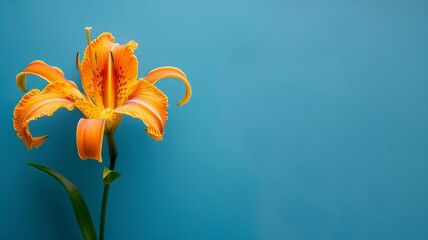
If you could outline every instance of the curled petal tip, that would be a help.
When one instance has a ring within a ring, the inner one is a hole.
[[[190,84],[187,86],[186,84],[186,90],[185,95],[177,104],[177,106],[182,106],[186,104],[190,99],[192,94],[192,90],[190,86]]]
[[[23,91],[23,92],[27,92],[26,89],[26,73],[22,72],[18,74],[17,73],[16,79],[16,83],[19,89]]]
[[[178,106],[182,106],[188,103],[188,100],[185,101],[181,102],[180,102],[176,105]]]
[[[129,47],[130,47],[134,50],[138,48],[138,43],[134,41],[129,41],[128,43]]]
[[[177,103],[177,106],[181,106],[187,103],[190,99],[192,95],[192,88],[190,84],[187,80],[187,77],[185,81],[182,80],[185,85],[186,88],[184,97]]]
[[[40,145],[44,143],[44,142],[49,136],[47,135],[42,136],[36,137],[32,139],[32,146],[36,148],[40,147]]]
[[[34,148],[39,148],[49,136],[47,135],[42,135],[44,136],[34,137],[32,139],[24,140],[24,143],[27,149],[27,150],[31,150],[34,146]],[[19,138],[19,135],[18,136]]]
[[[146,131],[150,137],[151,137],[155,140],[158,141],[162,141],[163,139],[163,135],[164,133],[159,131],[159,130],[156,129],[151,127],[148,127],[146,130]]]

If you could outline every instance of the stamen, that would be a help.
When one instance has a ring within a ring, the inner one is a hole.
[[[85,28],[87,35],[88,47],[90,44],[90,31],[93,29],[90,27],[85,27]]]
[[[110,55],[112,63],[112,68],[114,68],[114,60],[112,51],[110,51]],[[113,48],[112,49],[113,51]]]
[[[92,50],[90,35],[90,31],[93,29],[90,27],[86,27],[85,30],[87,34],[88,47],[89,53],[90,58],[93,63]]]
[[[76,66],[79,71],[80,71],[81,67],[80,58],[80,52],[77,52],[76,59]]]

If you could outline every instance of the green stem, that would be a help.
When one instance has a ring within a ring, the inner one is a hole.
[[[102,203],[101,211],[100,224],[100,240],[104,240],[104,230],[105,222],[106,208],[108,195],[110,184],[105,183],[104,186],[103,196]],[[115,165],[117,156],[117,152],[114,140],[113,134],[106,134],[109,149],[110,161],[110,170],[114,170]]]
[[[109,150],[110,162],[110,170],[114,170],[115,165],[117,156],[117,152],[115,143],[113,134],[106,134],[107,139],[108,143]]]
[[[105,219],[106,207],[108,195],[109,189],[109,184],[105,184],[104,187],[102,203],[101,215],[100,224],[100,240],[104,240],[104,233]]]

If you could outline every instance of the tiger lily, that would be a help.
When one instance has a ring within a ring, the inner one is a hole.
[[[22,139],[27,148],[39,147],[46,139],[48,135],[33,137],[30,132],[28,123],[44,116],[52,116],[54,112],[60,108],[65,108],[71,111],[76,107],[86,116],[78,122],[76,133],[76,140],[78,152],[81,159],[94,159],[102,162],[101,151],[104,134],[113,134],[119,125],[124,114],[140,119],[147,127],[147,134],[156,140],[162,140],[167,118],[168,99],[166,95],[154,85],[157,81],[167,78],[177,78],[185,84],[186,91],[184,96],[177,105],[181,106],[189,101],[192,90],[186,76],[180,69],[168,66],[157,68],[149,72],[146,77],[137,79],[138,67],[138,61],[134,53],[138,46],[137,42],[131,41],[123,45],[114,42],[114,38],[110,32],[103,33],[91,42],[90,36],[91,28],[85,28],[87,35],[88,44],[81,63],[79,54],[77,54],[76,64],[79,71],[84,92],[82,93],[74,82],[67,79],[59,68],[51,66],[40,60],[31,62],[16,78],[17,86],[26,93],[26,74],[36,75],[46,80],[48,84],[43,90],[33,89],[25,94],[15,108],[13,122],[18,137]]]

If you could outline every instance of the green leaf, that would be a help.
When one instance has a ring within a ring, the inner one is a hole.
[[[71,201],[77,221],[81,230],[83,236],[85,240],[97,240],[96,233],[92,220],[86,204],[83,198],[80,194],[77,189],[69,180],[59,173],[52,169],[48,167],[30,162],[27,164],[50,175],[60,182],[63,185],[67,192]]]
[[[104,183],[108,185],[116,179],[122,175],[118,172],[110,169],[106,167],[104,167],[103,176]]]

